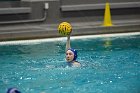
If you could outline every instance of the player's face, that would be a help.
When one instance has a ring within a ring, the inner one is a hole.
[[[74,53],[70,50],[69,49],[66,53],[66,58],[67,62],[69,62],[73,61],[74,57]]]

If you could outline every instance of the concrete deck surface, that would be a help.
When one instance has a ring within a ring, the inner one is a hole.
[[[6,25],[0,26],[0,41],[14,40],[31,39],[44,38],[59,37],[63,37],[58,33],[57,28],[59,24],[41,24],[37,23],[39,24],[18,24]],[[73,27],[73,31],[71,35],[75,36],[80,35],[89,35],[100,34],[115,33],[119,33],[136,32],[140,32],[140,20],[127,20],[123,21],[119,20],[120,21],[116,20],[118,21],[113,21],[113,26],[109,27],[105,27],[101,24],[104,22],[85,22],[71,23],[72,27]]]

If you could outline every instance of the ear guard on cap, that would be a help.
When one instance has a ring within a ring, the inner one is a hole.
[[[7,93],[22,93],[20,91],[15,88],[9,88],[7,91]]]

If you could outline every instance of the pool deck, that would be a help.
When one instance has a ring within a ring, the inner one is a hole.
[[[0,41],[18,40],[29,39],[37,39],[46,38],[63,37],[58,33],[57,28],[57,26],[60,24],[15,24],[13,25],[6,25],[0,26]],[[104,27],[102,24],[102,22],[85,22],[71,23],[73,28],[73,31],[71,35],[74,36],[91,35],[104,34],[121,33],[136,32],[140,32],[140,20],[128,20],[124,21],[124,20],[122,21],[113,21],[113,26],[109,27]]]

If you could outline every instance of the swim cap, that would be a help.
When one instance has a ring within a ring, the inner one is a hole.
[[[15,88],[9,88],[7,91],[7,93],[22,93],[20,91]]]
[[[74,57],[72,61],[76,60],[77,58],[77,51],[75,49],[71,48],[70,47],[67,51],[69,50],[73,52],[74,53]]]

